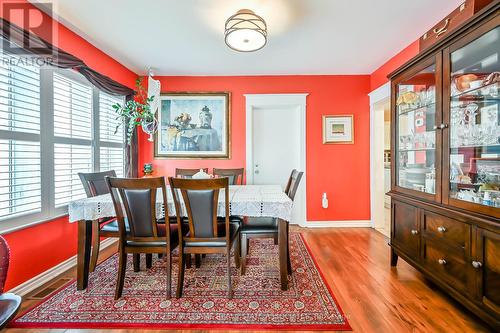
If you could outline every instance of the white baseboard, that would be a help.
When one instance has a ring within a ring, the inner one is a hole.
[[[37,288],[48,282],[55,277],[76,266],[77,262],[77,255],[74,255],[66,260],[51,268],[45,271],[25,282],[9,290],[9,292],[14,293],[20,296],[24,296]],[[108,238],[102,241],[101,240],[100,250],[104,249],[114,244],[118,240],[115,238]]]
[[[313,228],[338,228],[342,227],[361,228],[372,227],[371,220],[345,220],[343,221],[307,221],[300,227]]]

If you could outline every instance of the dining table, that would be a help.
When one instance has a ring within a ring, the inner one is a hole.
[[[291,220],[293,202],[285,193],[280,185],[229,185],[229,214],[232,216],[276,218],[278,222],[278,239],[280,280],[282,290],[288,290],[288,270],[287,266],[288,246],[288,224]],[[88,287],[90,255],[92,236],[92,224],[102,219],[115,217],[115,211],[110,193],[97,196],[74,200],[69,203],[68,210],[70,223],[78,223],[77,282],[77,290],[83,290]],[[156,215],[157,219],[165,217],[165,209],[162,195],[156,195]],[[175,206],[170,188],[167,186],[167,211],[169,216],[176,216]],[[220,191],[217,216],[225,218],[225,199],[224,190]],[[187,216],[184,203],[180,201],[181,216]]]

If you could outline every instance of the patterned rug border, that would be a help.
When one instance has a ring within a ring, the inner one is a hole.
[[[248,324],[167,324],[161,323],[155,324],[147,323],[149,324],[130,323],[125,325],[121,323],[80,323],[70,322],[48,323],[17,323],[17,319],[31,311],[42,305],[57,293],[76,281],[76,277],[48,295],[40,302],[30,307],[17,316],[7,327],[12,328],[70,329],[130,329],[171,330],[181,329],[194,330],[205,329],[214,330],[233,329],[240,330],[254,330],[305,331],[353,331],[337,299],[316,260],[303,234],[298,233],[306,248],[314,264],[329,292],[345,322],[344,324],[307,325],[278,325]],[[113,258],[112,255],[101,264]]]

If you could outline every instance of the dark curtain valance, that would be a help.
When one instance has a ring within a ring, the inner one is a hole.
[[[106,76],[101,74],[90,68],[80,59],[54,46],[41,38],[0,17],[0,32],[4,42],[18,45],[17,49],[23,52],[24,54],[29,53],[37,56],[46,57],[50,57],[51,65],[59,68],[76,70],[89,80],[90,82],[101,90],[112,95],[126,96],[135,94],[134,90],[123,85]],[[16,48],[11,48],[12,53],[16,53]],[[23,45],[29,45],[29,48],[24,48]]]

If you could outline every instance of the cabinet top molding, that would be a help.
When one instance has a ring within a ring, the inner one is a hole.
[[[432,54],[444,48],[448,45],[452,43],[458,38],[463,35],[464,32],[473,26],[478,22],[485,19],[486,17],[491,16],[500,15],[500,0],[494,0],[494,1],[467,20],[454,30],[445,36],[445,37],[428,48],[422,51],[397,69],[389,74],[387,77],[391,80],[396,76],[411,66]]]

